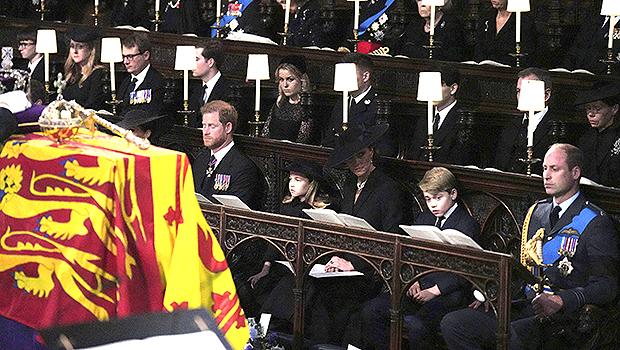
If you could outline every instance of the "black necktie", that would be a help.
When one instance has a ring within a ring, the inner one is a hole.
[[[442,223],[445,218],[444,216],[439,216],[441,217],[437,217],[435,225],[436,227],[441,229],[442,225]]]
[[[202,88],[203,94],[203,103],[206,103],[208,99],[209,96],[207,94],[208,86],[205,84],[203,84],[203,90]]]
[[[210,177],[212,174],[213,173],[216,162],[217,161],[213,153],[211,156],[209,160],[208,167],[206,174],[207,177]]]
[[[128,86],[128,90],[129,92],[133,92],[136,87],[137,80],[138,79],[134,77],[133,79],[132,77],[130,84]]]
[[[561,207],[558,205],[559,206],[555,206],[550,213],[549,218],[551,224],[551,228],[553,228],[557,223],[559,219],[559,212],[561,211]]]
[[[440,117],[439,113],[436,113],[433,119],[433,132],[436,133],[439,128],[439,125]]]

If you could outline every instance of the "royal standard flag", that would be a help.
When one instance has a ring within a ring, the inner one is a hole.
[[[0,289],[4,292],[0,302],[0,315],[37,329],[156,311],[203,307],[211,311],[234,348],[241,349],[248,340],[248,330],[224,256],[195,199],[191,170],[185,154],[154,147],[142,151],[120,138],[98,133],[93,137],[84,134],[60,144],[39,134],[16,136],[7,141],[0,155]]]

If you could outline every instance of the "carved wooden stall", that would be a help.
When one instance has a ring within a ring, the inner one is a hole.
[[[224,251],[228,255],[242,243],[253,238],[264,239],[275,246],[292,265],[295,276],[295,307],[293,324],[295,348],[300,349],[302,345],[304,314],[303,286],[310,268],[321,256],[334,252],[348,252],[360,256],[370,264],[388,287],[392,295],[390,349],[401,349],[401,319],[400,306],[401,298],[412,283],[432,271],[451,271],[465,277],[493,301],[493,307],[498,316],[498,349],[507,349],[509,316],[511,256],[504,254],[436,243],[393,234],[346,227],[267,213],[203,204],[202,208],[205,217],[217,236]]]
[[[250,129],[246,121],[253,116],[253,84],[245,81],[248,53],[268,53],[272,72],[284,56],[294,54],[305,56],[309,62],[308,73],[313,86],[311,101],[318,117],[316,125],[323,125],[340,96],[333,88],[334,64],[341,60],[343,53],[323,50],[315,50],[246,42],[222,40],[227,58],[220,68],[227,77],[237,85],[234,101],[241,113],[240,133],[248,134]],[[471,127],[483,145],[482,152],[494,149],[495,140],[487,135],[498,133],[511,117],[522,114],[516,108],[516,78],[519,68],[454,63],[462,75],[462,82],[459,91],[459,99],[466,116],[462,122]],[[432,69],[437,62],[432,60],[376,56],[372,58],[376,66],[375,84],[382,102],[378,113],[388,120],[395,130],[400,130],[399,143],[404,147],[418,118],[427,114],[425,105],[416,100],[419,71]],[[575,108],[572,103],[577,93],[588,89],[597,81],[618,81],[617,76],[597,76],[552,72],[553,88],[551,107],[563,123],[556,131],[560,139],[575,140],[582,129],[588,127],[582,111]],[[151,58],[154,66],[169,78],[167,97],[181,110],[181,72],[173,70],[176,45],[193,45],[204,39],[154,32],[148,34],[153,46]],[[12,45],[17,53],[17,43],[14,38],[17,31],[31,24],[38,24],[43,27],[57,29],[59,38],[59,53],[52,55],[51,60],[61,64],[66,57],[62,37],[69,24],[48,22],[36,22],[27,20],[0,18],[0,36],[3,46]],[[263,82],[261,113],[264,119],[277,95],[276,84],[275,80]],[[126,37],[131,34],[130,30],[100,27],[104,36]],[[570,13],[573,17],[582,12],[562,6],[562,14]],[[470,10],[484,5],[472,0]],[[123,71],[123,65],[117,65],[117,70]],[[556,9],[551,12],[556,14],[560,10]]]

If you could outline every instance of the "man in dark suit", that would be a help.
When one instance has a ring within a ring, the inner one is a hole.
[[[442,81],[442,100],[436,102],[436,110],[434,122],[434,145],[442,147],[438,150],[433,152],[433,160],[438,162],[463,165],[475,164],[475,158],[476,150],[474,146],[474,139],[470,130],[458,123],[461,116],[460,107],[457,100],[457,96],[461,77],[457,69],[450,65],[442,65],[439,69]],[[426,117],[419,117],[414,136],[411,142],[405,158],[428,161],[428,152],[420,147],[428,145],[428,126]]]
[[[17,37],[19,44],[18,49],[24,61],[17,65],[17,68],[25,70],[30,73],[30,78],[45,84],[43,54],[36,52],[37,27],[29,26],[18,33]]]
[[[383,124],[387,124],[387,121],[379,119],[376,114],[378,95],[372,84],[374,80],[374,64],[368,55],[357,53],[352,53],[344,56],[342,61],[346,63],[356,63],[357,79],[358,90],[350,91],[350,98],[348,114],[348,123],[351,128],[354,124],[361,129],[366,129],[374,125]],[[342,102],[335,105],[323,136],[322,145],[326,147],[335,147],[336,141],[336,136],[343,132],[342,123],[343,115]],[[389,130],[378,143],[378,148],[383,155],[392,156],[395,152],[395,148],[390,141]]]
[[[201,108],[203,131],[203,142],[210,152],[205,152],[197,158],[193,168],[193,173],[195,184],[195,190],[214,202],[218,203],[211,195],[216,194],[226,194],[236,196],[251,208],[256,210],[261,208],[260,198],[264,184],[262,175],[256,164],[241,151],[240,147],[233,142],[233,134],[236,128],[238,119],[237,112],[230,104],[219,100],[208,103]]]
[[[593,304],[603,308],[612,303],[617,294],[618,278],[618,261],[617,234],[607,214],[590,202],[580,193],[579,183],[585,155],[576,147],[568,144],[555,144],[548,151],[544,159],[543,181],[546,193],[552,197],[535,203],[528,212],[524,224],[524,230],[527,234],[526,241],[522,243],[521,263],[530,267],[547,266],[543,273],[548,279],[549,286],[545,285],[544,291],[527,288],[522,298],[526,308],[517,316],[512,312],[513,320],[511,324],[511,349],[550,349],[573,348],[575,344],[585,344],[587,339],[580,339],[590,334],[577,331],[582,308],[585,304]],[[451,349],[476,349],[492,347],[496,338],[497,324],[494,312],[490,311],[488,303],[474,302],[471,307],[449,313],[442,319],[441,328],[444,338]],[[538,242],[542,242],[542,254],[538,254]]]
[[[229,102],[230,88],[230,84],[221,73],[219,68],[224,58],[221,43],[215,39],[210,38],[200,43],[196,47],[196,57],[197,67],[192,73],[193,76],[199,78],[202,84],[194,87],[189,98],[189,109],[197,112],[189,117],[189,125],[193,127],[201,127],[202,119],[200,108],[206,103],[217,100]]]
[[[146,34],[136,32],[124,40],[122,46],[123,62],[130,76],[123,80],[118,89],[118,93],[119,99],[123,101],[119,106],[119,112],[122,116],[129,111],[135,109],[141,109],[154,116],[160,115],[166,113],[166,105],[164,104],[165,78],[150,63],[151,51],[151,45]]]
[[[494,167],[500,170],[518,173],[526,173],[527,165],[518,158],[527,158],[527,140],[528,116],[526,113],[523,117],[517,117],[512,119],[509,124],[503,129],[495,155]],[[558,119],[549,109],[548,103],[551,97],[552,89],[552,82],[550,76],[547,71],[536,68],[528,68],[519,72],[517,84],[517,101],[520,95],[520,89],[523,81],[530,80],[539,80],[544,82],[545,88],[545,102],[546,106],[543,111],[534,114],[534,119],[535,129],[533,137],[533,157],[542,159],[549,147],[553,142],[549,133],[552,128],[552,123]],[[532,173],[542,175],[542,162],[538,162],[533,165],[531,169]]]

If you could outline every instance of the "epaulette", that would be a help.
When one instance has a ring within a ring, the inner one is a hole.
[[[585,201],[585,206],[592,210],[596,213],[601,216],[605,216],[607,215],[605,211],[601,208],[588,200]]]

